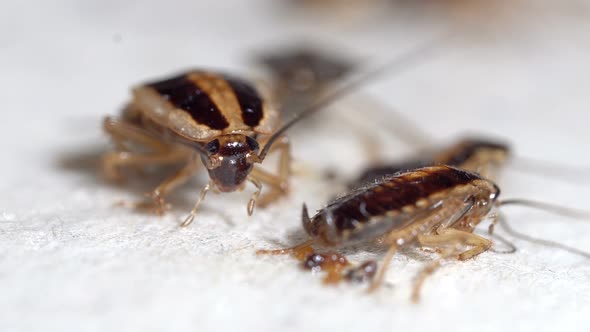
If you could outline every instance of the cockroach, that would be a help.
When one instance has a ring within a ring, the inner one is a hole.
[[[192,222],[199,205],[209,190],[213,189],[223,192],[242,190],[247,180],[257,188],[251,198],[246,211],[250,215],[260,194],[263,182],[271,186],[272,190],[269,195],[260,199],[259,204],[266,204],[286,193],[289,162],[290,158],[288,141],[282,137],[275,137],[272,141],[278,143],[274,147],[281,150],[278,176],[252,166],[263,161],[268,149],[260,153],[259,140],[272,135],[279,123],[279,112],[264,99],[254,87],[242,79],[214,72],[193,70],[167,79],[141,85],[133,89],[133,99],[120,118],[105,118],[104,129],[115,141],[119,149],[103,155],[103,167],[108,177],[116,179],[122,177],[117,169],[121,166],[139,166],[184,163],[183,168],[158,186],[151,193],[152,202],[139,206],[151,206],[161,214],[165,205],[164,197],[176,187],[185,182],[198,170],[201,162],[209,172],[210,181],[202,190],[193,209],[182,225],[186,226]],[[133,152],[124,145],[129,142],[148,148],[150,152]]]
[[[424,154],[422,158],[412,158],[400,162],[370,166],[366,169],[353,181],[348,183],[349,189],[361,187],[367,184],[378,181],[382,178],[407,170],[434,165],[448,165],[477,173],[484,178],[495,181],[499,171],[506,166],[509,159],[516,159],[517,165],[526,165],[528,171],[546,172],[551,169],[547,168],[543,169],[538,167],[544,162],[532,162],[521,157],[514,157],[508,144],[499,140],[477,136],[469,136],[460,139],[447,147]],[[588,258],[588,254],[580,250],[550,240],[538,239],[515,231],[504,221],[499,223],[505,231],[514,237],[538,244],[558,248]],[[572,215],[571,209],[563,209],[537,202],[533,204],[528,204],[535,207],[553,211],[563,215]],[[517,249],[506,240],[493,233],[493,227],[489,233],[512,248],[509,252],[513,252]],[[574,213],[573,217],[586,217],[583,213]],[[553,165],[553,169],[566,167],[562,165]],[[527,201],[519,201],[519,204],[527,204]]]
[[[472,258],[492,248],[492,241],[473,233],[476,226],[486,219],[491,219],[492,225],[496,223],[498,215],[495,209],[504,205],[520,204],[556,212],[560,208],[553,205],[524,200],[499,200],[500,188],[493,182],[476,173],[446,165],[437,165],[415,169],[384,177],[377,181],[356,189],[333,201],[310,218],[305,203],[302,210],[302,221],[304,230],[312,239],[292,248],[275,250],[259,250],[258,254],[296,254],[301,251],[309,252],[312,245],[334,248],[361,243],[375,242],[389,248],[368,290],[374,292],[381,284],[388,266],[395,253],[401,248],[411,246],[435,249],[441,256],[425,267],[418,276],[413,288],[412,299],[418,301],[421,287],[427,276],[433,273],[443,260],[453,258],[464,260]]]
[[[192,222],[200,204],[209,190],[229,192],[243,189],[246,182],[251,182],[256,188],[247,206],[248,215],[252,214],[255,204],[266,205],[287,192],[290,160],[289,144],[284,135],[289,128],[302,119],[354,91],[362,84],[384,73],[404,69],[424,56],[449,39],[445,38],[417,48],[372,71],[367,72],[310,105],[280,127],[279,112],[269,101],[263,98],[256,88],[243,79],[211,71],[195,70],[185,72],[170,78],[140,85],[133,89],[133,99],[119,118],[106,117],[103,128],[115,140],[116,150],[103,155],[102,161],[104,171],[110,178],[121,179],[120,166],[144,167],[149,165],[184,164],[183,168],[164,181],[150,193],[151,201],[136,205],[151,208],[162,214],[165,208],[165,196],[175,188],[184,183],[196,172],[202,163],[208,171],[210,180],[202,189],[199,197],[189,215],[181,225],[186,226]],[[271,148],[281,150],[278,176],[253,166],[264,161]],[[263,183],[270,184],[272,191],[259,199]],[[130,145],[138,145],[149,150],[148,152],[135,152]]]

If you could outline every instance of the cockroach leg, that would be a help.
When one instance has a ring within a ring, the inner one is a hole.
[[[137,153],[122,151],[114,151],[105,153],[102,157],[102,169],[106,177],[114,181],[121,181],[125,179],[118,168],[123,166],[132,166],[138,168],[142,168],[148,165],[164,165],[175,164],[185,159],[186,154],[174,149],[163,152],[149,153]]]
[[[271,190],[260,197],[256,199],[256,205],[260,207],[265,207],[280,198],[288,192],[288,181],[290,174],[291,157],[290,154],[290,143],[286,137],[282,137],[271,149],[271,151],[279,149],[280,153],[278,167],[278,175],[273,174],[257,167],[253,169],[249,178],[268,184]]]
[[[252,173],[252,174],[270,185],[272,189],[269,193],[261,197],[258,204],[259,206],[264,207],[276,200],[288,192],[288,182],[290,174],[290,170],[292,159],[290,149],[290,143],[287,137],[283,135],[270,150],[280,150],[278,166],[278,175],[271,174],[259,168],[255,168]]]
[[[200,193],[199,197],[190,213],[180,226],[185,227],[189,225],[193,222],[194,218],[201,203],[205,197],[207,193],[211,188],[213,183],[209,182],[206,186],[203,187]]]
[[[303,260],[310,256],[310,255],[314,253],[314,250],[312,246],[314,242],[313,240],[309,240],[290,248],[279,249],[273,250],[260,250],[256,251],[256,255],[286,255],[290,254],[294,256],[297,260]]]
[[[488,250],[493,245],[491,241],[474,234],[454,229],[442,229],[438,234],[432,235],[422,235],[418,236],[418,241],[422,246],[443,247],[439,258],[429,264],[419,273],[414,285],[412,295],[412,302],[419,302],[420,292],[421,288],[426,278],[434,273],[440,266],[442,261],[455,256],[460,260],[464,260],[472,258]],[[456,254],[459,248],[467,245],[474,248]]]
[[[106,117],[103,122],[103,128],[107,134],[111,136],[119,149],[124,148],[124,141],[131,141],[150,148],[156,151],[166,151],[169,147],[169,145],[159,140],[148,134],[141,128],[129,123],[115,119],[111,117]]]
[[[453,225],[464,218],[474,205],[473,200],[466,200],[460,196],[449,197],[445,203],[416,217],[413,222],[402,229],[388,234],[384,239],[384,243],[389,243],[390,246],[383,260],[382,265],[378,271],[368,291],[372,292],[379,288],[382,283],[389,264],[398,247],[406,244],[416,239],[420,242],[420,234],[428,230],[437,225]],[[431,235],[437,239],[441,235]]]
[[[368,289],[369,293],[376,291],[381,285],[388,267],[394,255],[398,248],[398,244],[393,244],[389,247],[385,256],[382,261],[381,266],[378,270],[372,282]]]
[[[146,195],[151,198],[153,202],[153,206],[156,213],[162,214],[166,208],[165,198],[168,194],[170,192],[179,186],[187,182],[190,178],[200,167],[200,163],[192,159],[188,164],[173,175],[165,180],[159,185],[151,192]]]
[[[417,276],[414,284],[412,292],[411,299],[413,303],[418,303],[420,299],[420,292],[423,284],[427,277],[431,275],[441,266],[441,262],[454,254],[455,250],[448,248],[442,253],[440,257],[423,268]]]
[[[472,233],[450,228],[439,230],[437,234],[431,235],[418,235],[418,241],[421,245],[431,247],[466,245],[470,246],[474,247],[457,255],[459,260],[466,260],[474,257],[490,249],[492,242],[487,239]]]
[[[104,130],[111,135],[117,146],[118,151],[107,152],[102,157],[102,166],[103,172],[107,178],[116,181],[122,181],[123,177],[120,172],[119,168],[123,166],[132,166],[138,168],[142,168],[148,165],[157,165],[176,164],[186,159],[187,152],[181,148],[175,147],[165,144],[149,135],[142,129],[133,125],[107,117],[103,123]],[[152,152],[140,153],[130,152],[125,148],[124,142],[134,142],[154,151]]]
[[[250,176],[248,179],[256,188],[256,190],[252,195],[247,207],[247,212],[250,217],[252,214],[257,200],[260,195],[262,189],[262,185],[260,181],[254,177]]]

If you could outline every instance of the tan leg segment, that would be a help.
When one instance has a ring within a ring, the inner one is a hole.
[[[473,248],[459,254],[458,259],[463,260],[469,259],[478,255],[486,251],[491,247],[492,243],[491,241],[475,234],[450,228],[441,230],[435,235],[426,235],[418,236],[418,240],[421,245],[434,247],[441,246],[455,246],[462,245],[473,246]]]
[[[247,208],[247,212],[249,216],[251,216],[253,212],[256,202],[260,194],[262,189],[262,185],[259,180],[255,179],[256,178],[249,177],[248,179],[250,182],[256,186],[256,190],[253,194],[248,204]]]
[[[452,256],[455,251],[452,249],[447,249],[439,258],[429,264],[421,270],[416,279],[414,283],[411,299],[414,303],[419,302],[420,296],[420,292],[423,284],[427,277],[431,275],[441,266],[441,262],[451,256]]]
[[[394,255],[397,250],[398,246],[395,244],[390,246],[383,260],[380,268],[372,282],[367,292],[373,292],[378,289],[381,285],[388,267]]]
[[[284,255],[291,254],[300,260],[307,258],[310,254],[314,253],[314,249],[311,245],[313,244],[313,240],[309,240],[296,246],[290,248],[271,250],[260,250],[256,251],[256,255]]]
[[[425,267],[418,276],[414,284],[412,295],[412,302],[418,302],[422,285],[428,276],[432,275],[440,266],[442,261],[456,255],[459,260],[463,260],[471,258],[484,252],[490,248],[492,243],[491,241],[474,234],[454,229],[442,229],[439,234],[431,235],[418,235],[418,241],[422,246],[437,247],[444,247],[441,256],[436,260]],[[458,247],[467,245],[474,247],[466,251],[462,252],[457,255]]]
[[[159,214],[163,214],[169,207],[164,198],[173,190],[187,181],[199,168],[200,164],[194,161],[191,161],[184,167],[170,177],[165,180],[152,191],[146,194],[151,200],[142,201],[129,204],[124,204],[137,209],[150,211]]]
[[[159,165],[174,164],[184,160],[190,155],[188,150],[180,148],[161,142],[141,128],[131,124],[111,118],[105,118],[103,125],[104,129],[114,140],[117,146],[118,150],[105,153],[102,157],[102,168],[105,175],[109,178],[115,180],[122,180],[123,178],[118,169],[121,167],[129,166],[141,169],[145,165]],[[133,142],[141,145],[153,151],[154,152],[131,152],[124,144],[128,142]]]
[[[152,196],[163,197],[167,196],[171,191],[188,181],[200,167],[202,165],[199,161],[191,161],[184,167],[172,176],[168,178],[155,188],[152,192]]]
[[[213,184],[210,181],[201,191],[199,197],[189,215],[183,222],[180,227],[185,227],[189,225],[193,222],[195,216],[201,203],[205,197],[208,191],[212,188]]]
[[[123,147],[125,141],[131,141],[152,149],[156,151],[164,151],[168,149],[169,145],[159,140],[154,136],[149,134],[143,129],[134,125],[110,117],[106,117],[103,122],[103,128],[115,141],[118,147]]]
[[[284,137],[272,147],[274,149],[280,149],[280,153],[278,167],[278,175],[272,174],[264,170],[255,167],[250,174],[250,178],[268,184],[271,188],[270,192],[263,195],[257,199],[257,206],[264,207],[278,199],[287,193],[288,189],[288,183],[290,172],[291,157],[290,152],[290,145],[286,137]]]
[[[187,155],[184,151],[176,150],[169,150],[164,152],[150,153],[118,152],[114,151],[108,152],[102,155],[101,163],[103,172],[107,178],[117,181],[124,180],[119,170],[120,167],[132,167],[141,168],[150,165],[160,165],[175,164],[187,159]]]

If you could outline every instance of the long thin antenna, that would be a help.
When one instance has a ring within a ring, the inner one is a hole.
[[[447,43],[450,39],[456,35],[453,31],[413,49],[408,52],[389,61],[384,64],[366,72],[346,83],[342,86],[334,90],[330,93],[299,113],[290,120],[281,128],[274,133],[269,139],[259,155],[260,159],[263,160],[276,140],[280,137],[291,127],[302,119],[331,104],[346,95],[351,93],[364,84],[388,73],[397,72],[401,72],[405,69],[409,68],[411,64],[417,64],[426,59]]]
[[[577,184],[581,182],[590,183],[590,167],[583,167],[571,165],[567,165],[543,160],[539,160],[518,156],[511,159],[511,167],[515,170],[538,175],[544,175],[549,176],[553,179],[569,182],[574,182]]]
[[[493,232],[492,237],[507,246],[510,249],[500,250],[499,250],[494,247],[493,246],[490,250],[495,253],[502,254],[511,254],[516,252],[517,248],[514,244],[503,237]]]
[[[509,234],[514,237],[533,243],[537,244],[551,247],[563,250],[568,252],[574,254],[590,259],[590,253],[569,246],[553,241],[532,237],[514,230],[501,215],[498,219],[500,226]]]
[[[524,199],[507,199],[499,202],[500,206],[513,205],[517,205],[542,210],[551,213],[564,216],[581,219],[590,219],[590,211],[571,208],[549,203],[543,202]]]

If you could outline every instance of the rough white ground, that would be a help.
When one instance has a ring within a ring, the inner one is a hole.
[[[116,187],[97,177],[96,156],[109,146],[99,127],[101,116],[115,113],[128,96],[128,88],[137,82],[189,67],[205,66],[252,74],[246,58],[254,51],[295,40],[316,38],[365,60],[385,59],[437,34],[452,22],[476,21],[485,28],[464,27],[463,35],[436,58],[403,74],[371,85],[370,92],[384,103],[396,107],[441,142],[465,131],[492,133],[512,141],[519,155],[580,166],[589,165],[590,3],[582,1],[537,1],[486,12],[476,17],[424,8],[395,7],[357,15],[341,15],[333,22],[323,14],[308,14],[279,7],[276,1],[159,1],[22,1],[0,4],[0,82],[2,117],[0,124],[2,161],[0,167],[0,331],[278,331],[328,330],[333,331],[423,331],[427,330],[482,331],[588,331],[590,327],[590,260],[571,254],[516,240],[519,251],[509,256],[488,252],[469,262],[447,264],[425,283],[422,302],[415,306],[408,302],[412,277],[427,261],[419,255],[396,256],[387,277],[387,286],[375,295],[366,295],[361,286],[322,287],[320,277],[301,271],[290,257],[258,258],[254,250],[292,244],[304,237],[299,230],[300,203],[307,201],[312,209],[319,208],[332,193],[330,185],[308,176],[294,178],[291,197],[249,218],[244,214],[248,193],[209,196],[197,222],[187,229],[178,229],[178,222],[190,208],[205,178],[198,178],[175,196],[176,209],[164,217],[149,216],[113,206],[117,200],[137,198],[146,186]],[[339,112],[335,109],[312,127],[293,131],[294,155],[305,167],[330,167],[351,175],[363,165],[362,145],[345,124],[328,119]],[[527,197],[589,209],[590,175],[587,171],[568,183],[508,169],[501,183],[505,197]],[[505,212],[515,228],[536,236],[555,240],[589,251],[590,220],[574,220],[512,207]],[[391,139],[385,143],[388,157],[396,157],[411,150]],[[361,252],[351,257],[356,260],[380,254]]]

